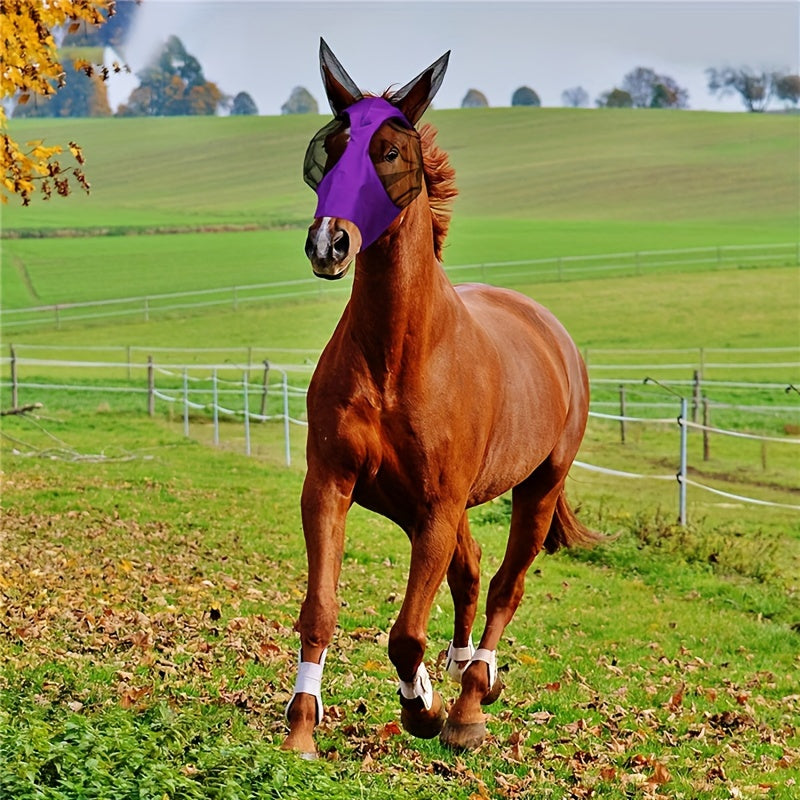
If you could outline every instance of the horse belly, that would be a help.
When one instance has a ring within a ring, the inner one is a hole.
[[[484,387],[486,402],[494,409],[480,468],[470,492],[469,505],[480,505],[508,491],[531,475],[552,453],[563,433],[568,419],[574,408],[586,403],[580,357],[570,337],[552,314],[530,298],[508,290],[473,285],[461,291],[462,298],[476,320],[480,321],[483,334],[490,340],[492,356],[484,368],[489,376],[488,386]]]

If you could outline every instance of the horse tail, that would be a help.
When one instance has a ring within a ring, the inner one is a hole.
[[[553,553],[562,547],[591,547],[606,538],[601,534],[588,528],[580,522],[567,501],[563,487],[556,501],[556,506],[550,528],[544,542],[544,549],[549,553]]]

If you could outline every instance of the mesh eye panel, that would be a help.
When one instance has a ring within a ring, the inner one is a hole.
[[[312,139],[306,151],[304,162],[304,180],[312,189],[316,190],[324,175],[331,170],[341,157],[349,139],[349,120],[345,117],[337,117],[322,128]]]
[[[390,199],[400,210],[410,204],[422,188],[424,176],[419,138],[415,130],[406,127],[394,119],[389,119],[385,124],[394,132],[390,142],[398,146],[399,156],[392,162],[385,161],[382,149],[389,143],[387,137],[381,135],[380,128],[370,140],[369,153],[376,172]],[[327,123],[312,139],[307,149],[304,161],[304,180],[315,191],[323,177],[333,168],[342,156],[349,141],[349,121],[345,116]]]
[[[380,128],[372,137],[369,150],[377,174],[392,202],[400,209],[406,208],[420,192],[424,179],[420,142],[416,131],[406,127],[394,119],[390,119],[383,125],[391,129],[391,134],[384,136]],[[399,155],[392,161],[386,161],[384,152],[393,146],[397,148]]]

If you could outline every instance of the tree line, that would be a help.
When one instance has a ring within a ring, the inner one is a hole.
[[[40,0],[2,0],[2,20],[4,35],[3,69],[0,73],[0,159],[3,165],[0,198],[4,204],[13,195],[27,205],[36,193],[45,198],[69,195],[76,184],[87,193],[91,187],[83,169],[85,160],[79,143],[46,145],[40,140],[19,143],[9,133],[5,120],[10,116],[106,116],[111,114],[105,84],[111,74],[128,69],[120,63],[102,64],[104,48],[124,42],[137,6],[112,0],[62,0],[43,4]],[[257,106],[245,91],[229,97],[204,76],[201,65],[176,36],[170,36],[155,62],[136,75],[140,82],[116,113],[122,116],[208,114],[258,114]],[[800,100],[800,75],[726,68],[707,69],[709,91],[718,95],[738,94],[748,111],[764,111],[774,97],[795,108]],[[604,107],[688,108],[688,92],[669,77],[639,66],[623,77],[621,85],[601,94],[594,102]],[[305,87],[296,87],[281,108],[283,114],[320,112],[316,101]],[[541,106],[539,95],[529,86],[521,86],[512,94],[511,105]],[[589,105],[589,94],[579,85],[562,92],[563,104],[576,107]],[[461,105],[465,107],[489,105],[486,96],[477,89],[469,89]]]
[[[67,63],[73,55],[71,68],[67,66],[58,92],[32,102],[19,102],[12,113],[14,117],[69,116],[154,116],[231,114],[236,115],[258,115],[256,104],[247,92],[226,96],[215,82],[207,80],[199,60],[187,50],[178,37],[170,35],[154,62],[136,74],[140,83],[115,113],[109,106],[105,81],[110,71],[127,69],[117,63],[100,68],[83,56],[95,48],[118,45],[123,40],[130,26],[134,6],[126,3],[119,6],[123,11],[122,19],[117,13],[107,24],[90,28],[83,25],[73,33],[62,35],[62,51]],[[711,68],[706,71],[709,91],[718,96],[738,94],[747,111],[764,111],[774,98],[796,108],[800,99],[800,76],[778,72],[756,72],[746,68]],[[601,93],[594,102],[598,108],[662,108],[685,109],[689,107],[689,92],[670,76],[658,73],[651,68],[639,66],[624,75],[619,85]],[[281,108],[281,114],[320,113],[317,101],[305,87],[296,86]],[[541,107],[540,95],[532,88],[524,84],[515,90],[510,99],[511,106]],[[563,90],[561,97],[562,105],[570,107],[590,106],[590,95],[581,85]],[[462,108],[489,107],[489,102],[485,94],[476,88],[469,88],[460,104]]]

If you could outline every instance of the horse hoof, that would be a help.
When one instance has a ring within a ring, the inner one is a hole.
[[[500,677],[498,676],[488,694],[480,701],[482,706],[487,706],[492,704],[498,700],[504,688],[504,685]]]
[[[485,722],[478,722],[461,724],[453,723],[448,720],[445,723],[440,735],[440,741],[446,747],[453,750],[473,750],[478,748],[482,743],[486,734],[486,727]]]
[[[318,757],[315,743],[311,734],[304,731],[300,732],[290,732],[280,747],[283,751],[292,752],[304,760],[314,760]]]
[[[446,720],[446,715],[443,702],[439,693],[435,691],[433,704],[430,710],[418,710],[413,707],[407,707],[401,704],[401,724],[408,733],[417,738],[430,739],[435,738],[441,732]]]

